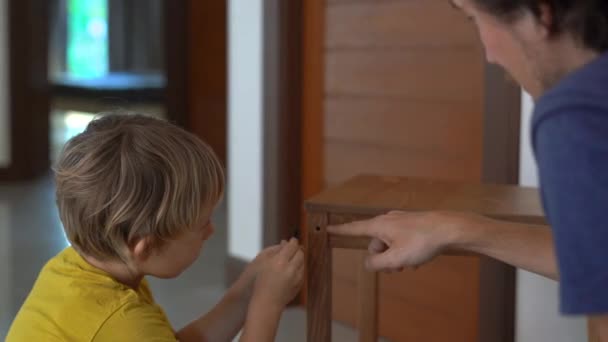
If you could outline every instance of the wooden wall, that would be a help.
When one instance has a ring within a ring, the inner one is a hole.
[[[313,15],[321,26],[321,43],[316,48],[322,55],[322,67],[305,63],[310,72],[322,72],[320,100],[321,114],[313,114],[314,104],[304,103],[304,158],[305,166],[304,193],[310,192],[306,177],[315,178],[308,163],[320,152],[321,187],[331,186],[360,173],[368,173],[474,181],[481,181],[483,139],[484,59],[474,27],[445,0],[316,0],[306,8],[309,17],[315,9],[323,12]],[[442,258],[418,270],[394,275],[382,275],[380,286],[380,330],[382,335],[394,341],[474,341],[479,339],[480,309],[480,261],[475,258]],[[334,318],[356,326],[356,281],[358,256],[356,252],[337,251],[334,256]],[[308,20],[305,37],[305,59],[314,60],[313,20]],[[315,101],[314,76],[308,75],[305,68],[305,101]],[[317,152],[313,151],[315,143],[306,144],[307,139],[314,142],[314,135],[320,135],[321,142]],[[318,120],[320,133],[311,129]]]
[[[326,7],[324,128],[325,182],[330,185],[361,172],[369,172],[477,181],[481,178],[483,94],[483,79],[484,61],[473,26],[465,20],[463,15],[441,0],[328,0]]]

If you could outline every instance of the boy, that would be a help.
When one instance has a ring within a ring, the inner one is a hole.
[[[295,239],[264,250],[247,268],[218,304],[208,313],[176,332],[171,327],[162,309],[155,303],[144,276],[148,275],[164,278],[175,278],[196,260],[204,243],[215,230],[209,219],[224,190],[224,175],[222,167],[211,149],[195,136],[164,121],[137,115],[108,115],[92,121],[84,132],[70,140],[65,146],[55,171],[58,210],[71,246],[49,261],[42,270],[31,292],[14,321],[7,337],[7,342],[44,341],[230,341],[243,329],[241,341],[273,341],[283,308],[297,295],[303,278],[304,256]]]

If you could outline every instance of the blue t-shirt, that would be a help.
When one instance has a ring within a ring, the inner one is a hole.
[[[554,233],[560,276],[561,311],[566,314],[589,314],[608,313],[608,53],[564,78],[558,85],[541,97],[537,103],[533,119],[532,141],[539,169],[540,185],[545,211]]]

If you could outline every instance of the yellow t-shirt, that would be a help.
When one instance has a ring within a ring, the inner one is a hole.
[[[140,286],[136,291],[114,280],[106,273],[88,264],[72,247],[66,249],[49,261],[42,270],[31,292],[16,317],[8,333],[7,342],[67,341],[108,342],[136,341],[175,342],[176,338],[173,330],[163,310],[155,303],[146,281],[142,281]]]

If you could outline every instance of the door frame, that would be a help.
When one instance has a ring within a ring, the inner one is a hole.
[[[5,168],[0,168],[0,181],[8,181],[32,179],[48,172],[49,162],[49,127],[50,93],[47,80],[48,23],[51,1],[24,0],[22,1],[8,1],[8,87],[10,144],[11,164]]]
[[[263,45],[264,62],[263,69],[263,128],[264,132],[263,143],[263,183],[262,242],[263,246],[273,245],[284,239],[288,239],[300,231],[300,224],[303,213],[301,190],[302,166],[301,150],[303,142],[301,133],[302,105],[302,37],[302,9],[309,0],[264,0],[263,5]],[[230,284],[234,282],[247,265],[247,261],[229,255],[226,264],[226,283]]]
[[[486,64],[485,69],[484,120],[482,171],[482,182],[487,183],[519,185],[521,123],[521,87],[501,68],[494,65]],[[481,342],[487,340],[490,336],[494,336],[493,331],[502,330],[503,342],[511,342],[515,340],[516,299],[516,268],[506,264],[484,256],[480,261],[480,283],[492,285],[480,286],[482,302],[480,306],[480,317],[492,317],[478,328]],[[491,293],[482,291],[489,288],[495,289]]]

